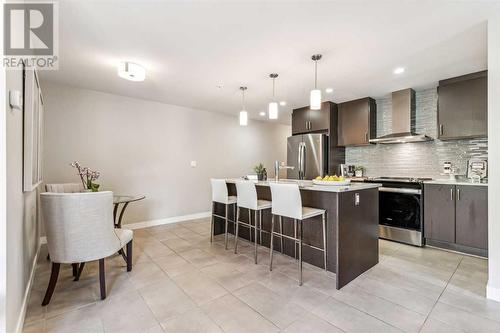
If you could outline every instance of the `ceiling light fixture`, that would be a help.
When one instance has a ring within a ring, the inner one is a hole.
[[[395,68],[393,72],[395,73],[393,74],[401,74],[405,72],[405,68],[403,67],[398,67],[396,68]]]
[[[281,106],[286,106],[287,102],[286,104],[286,101],[280,101],[279,104]]]
[[[247,89],[248,88],[243,86],[239,88],[242,93],[242,108],[239,114],[239,122],[240,126],[247,126],[248,124],[248,112],[246,111],[245,104],[245,92]]]
[[[262,111],[258,114],[261,116],[265,116],[266,114],[266,112]]]
[[[145,68],[135,63],[129,62],[122,62],[119,64],[118,71],[118,76],[125,79],[132,81],[144,81],[146,73],[145,72]]]
[[[315,54],[310,58],[314,61],[315,65],[314,89],[310,91],[310,109],[315,110],[320,110],[321,108],[321,90],[317,88],[317,62],[322,58],[322,54]]]
[[[327,93],[332,93],[333,92],[333,88],[326,88],[325,91]]]
[[[278,104],[275,99],[275,80],[278,76],[278,74],[274,73],[273,73],[268,76],[272,79],[273,83],[273,87],[272,102],[269,103],[268,110],[269,119],[278,119]]]

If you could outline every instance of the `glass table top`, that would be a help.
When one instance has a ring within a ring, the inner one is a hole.
[[[113,198],[113,203],[116,204],[126,203],[131,202],[138,201],[146,198],[145,197],[144,195],[114,195]]]

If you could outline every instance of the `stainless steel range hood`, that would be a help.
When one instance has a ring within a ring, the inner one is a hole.
[[[412,89],[406,89],[398,91],[392,93],[392,133],[370,140],[371,143],[381,143],[386,144],[397,143],[420,142],[431,141],[433,139],[423,134],[419,134],[415,133],[415,112],[416,108],[415,97],[415,91]]]

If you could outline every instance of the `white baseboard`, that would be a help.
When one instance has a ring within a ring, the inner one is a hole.
[[[136,229],[149,227],[167,224],[175,223],[190,220],[204,218],[211,216],[211,211],[206,211],[208,212],[203,212],[192,214],[172,217],[153,220],[146,221],[127,224],[122,225],[123,228],[130,229]]]
[[[38,258],[40,251],[40,243],[39,243],[32,265],[30,277],[27,285],[25,291],[20,313],[19,314],[15,333],[22,333],[23,331],[26,314],[28,304],[31,293],[33,283],[35,275],[37,262],[38,262]]]
[[[487,298],[492,300],[500,302],[500,289],[492,286],[488,284],[487,287]]]

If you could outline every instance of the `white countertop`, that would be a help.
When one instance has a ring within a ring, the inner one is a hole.
[[[451,185],[460,185],[479,186],[488,186],[488,183],[474,183],[469,180],[459,180],[441,179],[437,179],[433,180],[425,181],[424,184],[432,184]]]
[[[374,183],[368,183],[352,182],[349,186],[318,185],[314,185],[312,181],[305,180],[301,180],[284,179],[277,182],[280,183],[294,183],[298,184],[301,190],[307,190],[327,192],[334,192],[338,193],[341,192],[358,191],[368,189],[377,188],[383,185]],[[275,183],[275,180],[269,180],[267,181],[252,181],[258,186],[269,186],[270,183]],[[243,179],[234,178],[226,179],[226,182],[230,183],[234,183]]]

